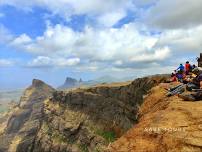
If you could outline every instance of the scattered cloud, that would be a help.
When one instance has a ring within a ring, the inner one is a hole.
[[[196,27],[188,29],[182,29],[168,30],[162,33],[156,45],[160,46],[164,46],[167,45],[172,48],[173,52],[177,52],[182,54],[187,53],[195,53],[197,54],[201,52],[202,48],[202,36],[198,33],[201,33],[202,31],[202,25]]]
[[[107,65],[113,65],[114,63],[127,64],[130,60],[130,64],[134,63],[141,62],[141,64],[147,64],[148,61],[155,62],[160,62],[162,57],[164,59],[169,56],[170,51],[168,47],[167,48],[155,46],[155,45],[158,40],[158,37],[152,36],[145,33],[140,33],[137,29],[136,24],[128,24],[119,29],[112,28],[102,29],[98,30],[87,26],[83,32],[75,32],[69,27],[57,24],[59,25],[53,26],[49,25],[43,35],[36,38],[32,40],[25,35],[21,35],[13,40],[11,44],[15,44],[17,48],[22,48],[26,51],[33,54],[40,56],[30,64],[35,66],[42,65],[52,65],[53,61],[49,58],[76,58],[80,59],[82,63],[86,63],[88,64],[96,62],[99,63],[105,63],[107,67]],[[65,64],[74,66],[74,64],[70,64],[70,60],[66,61],[60,60],[61,65],[58,61],[54,63],[59,66]],[[41,56],[46,56],[45,58]]]
[[[0,0],[0,5],[8,5],[13,6],[26,11],[31,11],[35,7],[39,7],[44,8],[49,11],[54,15],[58,15],[64,18],[68,21],[71,20],[72,15],[84,15],[84,14],[91,18],[95,19],[98,18],[98,23],[101,23],[101,25],[105,25],[110,26],[108,25],[113,25],[126,15],[128,10],[130,10],[135,7],[134,6],[132,2],[132,0],[119,0],[119,2],[116,1],[118,0],[85,0],[85,2],[82,0],[76,0],[78,1],[72,0],[56,0],[58,1],[52,0],[29,0],[31,1],[23,0]],[[114,19],[110,18],[114,16]]]
[[[145,16],[146,14],[145,22],[147,22],[151,25],[158,28],[165,29],[188,28],[194,26],[198,26],[202,24],[202,20],[201,16],[202,12],[202,1],[198,0],[191,0],[193,1],[187,0],[158,0],[150,9],[144,12]]]
[[[167,47],[161,49],[157,49],[152,53],[141,53],[139,56],[135,57],[132,58],[131,61],[140,62],[151,62],[160,61],[164,60],[170,56],[170,52],[171,52],[169,48]]]
[[[82,32],[75,31],[67,26],[58,24],[56,25],[48,25],[46,30],[43,35],[39,36],[32,40],[26,33],[14,38],[10,41],[9,45],[20,49],[37,56],[33,61],[29,62],[28,67],[58,67],[71,66],[77,68],[86,68],[80,64],[83,64],[88,67],[90,65],[95,69],[110,67],[125,68],[146,68],[152,64],[155,66],[163,63],[171,57],[176,58],[172,55],[182,56],[185,52],[190,53],[195,52],[195,54],[199,53],[202,49],[201,40],[202,42],[202,37],[198,33],[202,33],[202,27],[200,26],[188,30],[180,29],[168,30],[156,35],[152,35],[149,33],[149,29],[143,28],[144,32],[143,33],[135,23],[130,23],[118,28],[110,28],[98,29],[87,26]],[[172,63],[166,62],[170,65]]]
[[[74,66],[78,64],[79,64],[80,60],[79,58],[71,58],[67,59],[63,58],[52,58],[44,56],[38,56],[38,57],[34,59],[27,64],[27,67],[36,68],[40,68],[55,67],[65,67]]]
[[[149,69],[149,66],[158,67],[166,65],[170,67],[174,64],[169,61],[172,57],[174,60],[185,55],[183,53],[192,53],[198,54],[202,49],[202,36],[198,33],[202,33],[202,20],[201,16],[202,4],[200,0],[194,0],[191,2],[187,0],[170,1],[158,0],[120,0],[118,3],[117,0],[86,0],[85,3],[81,0],[60,0],[56,1],[50,0],[1,0],[0,5],[9,5],[28,11],[32,11],[35,7],[39,7],[48,10],[51,16],[58,15],[68,22],[72,21],[72,16],[78,15],[84,15],[96,22],[96,27],[85,22],[81,32],[74,30],[64,23],[52,24],[49,22],[43,34],[38,35],[34,38],[30,35],[23,33],[14,36],[10,31],[0,24],[0,42],[16,49],[32,55],[33,59],[27,63],[27,67],[34,67],[38,68],[45,67],[72,67],[78,70],[87,70],[94,71],[107,68],[119,70],[128,69]],[[114,27],[118,22],[129,15],[128,12],[135,16],[135,19],[123,24],[121,27]]]
[[[0,59],[0,67],[5,67],[12,66],[14,63],[14,61],[7,59]]]
[[[100,24],[105,26],[106,27],[112,27],[114,25],[120,20],[126,16],[126,12],[122,11],[118,11],[116,12],[108,13],[104,14],[99,17],[98,16],[98,21]]]
[[[24,34],[21,35],[17,37],[12,41],[11,45],[17,46],[29,44],[32,40],[31,39],[28,35]]]

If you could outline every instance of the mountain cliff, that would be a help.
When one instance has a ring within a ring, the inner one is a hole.
[[[73,91],[58,91],[39,80],[34,80],[31,86],[25,90],[24,94],[21,99],[19,105],[13,109],[6,121],[2,122],[2,128],[0,134],[0,151],[19,152],[85,152],[104,151],[109,144],[119,138],[135,124],[137,123],[138,111],[140,106],[143,102],[144,97],[150,90],[152,88],[167,79],[163,76],[155,76],[151,77],[140,78],[131,82],[123,83],[104,84],[89,88],[72,90]]]
[[[1,121],[0,142],[0,151],[3,152],[10,151],[8,152],[13,152],[17,151],[22,152],[33,151],[34,147],[33,143],[35,142],[36,137],[37,133],[40,129],[42,120],[43,120],[43,111],[44,105],[43,101],[51,95],[54,91],[54,89],[43,82],[39,80],[34,79],[31,86],[25,90],[25,91],[22,97],[21,97],[19,105],[14,108],[9,115],[7,113],[8,119],[1,117]],[[5,122],[2,121],[4,120]]]

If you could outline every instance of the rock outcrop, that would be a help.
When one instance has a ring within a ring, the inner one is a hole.
[[[12,111],[7,121],[4,126],[5,127],[3,131],[1,132],[0,137],[0,151],[3,152],[9,151],[10,152],[16,152],[14,151],[25,152],[31,151],[34,149],[33,144],[38,131],[40,130],[41,123],[43,119],[43,109],[44,105],[43,101],[47,98],[53,93],[54,89],[43,82],[39,80],[34,79],[31,86],[27,89],[25,91],[22,97],[21,97],[19,105],[14,109]]]
[[[202,101],[194,102],[187,102],[182,100],[176,96],[170,97],[166,97],[166,90],[160,85],[152,89],[151,93],[147,96],[143,104],[140,109],[139,122],[131,129],[119,139],[109,146],[108,152],[202,152]]]

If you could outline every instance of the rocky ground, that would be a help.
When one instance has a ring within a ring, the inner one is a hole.
[[[166,90],[164,89],[165,85],[162,84],[152,89],[152,90],[145,100],[140,110],[140,118],[138,124],[137,124],[119,139],[109,146],[108,152],[202,152],[202,101],[192,102],[183,101],[177,96],[170,97],[166,97]]]

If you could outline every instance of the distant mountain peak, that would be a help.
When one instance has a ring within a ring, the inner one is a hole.
[[[65,83],[73,83],[77,82],[77,80],[71,77],[67,77]]]
[[[40,87],[47,84],[44,83],[44,82],[38,79],[33,79],[32,82],[32,87]]]
[[[64,84],[63,85],[59,87],[59,89],[72,88],[78,86],[82,83],[82,79],[79,80],[79,81],[76,79],[71,77],[67,77]]]
[[[34,88],[48,88],[53,90],[55,89],[51,86],[47,84],[41,80],[37,79],[33,79],[32,81],[32,85],[29,87]]]

